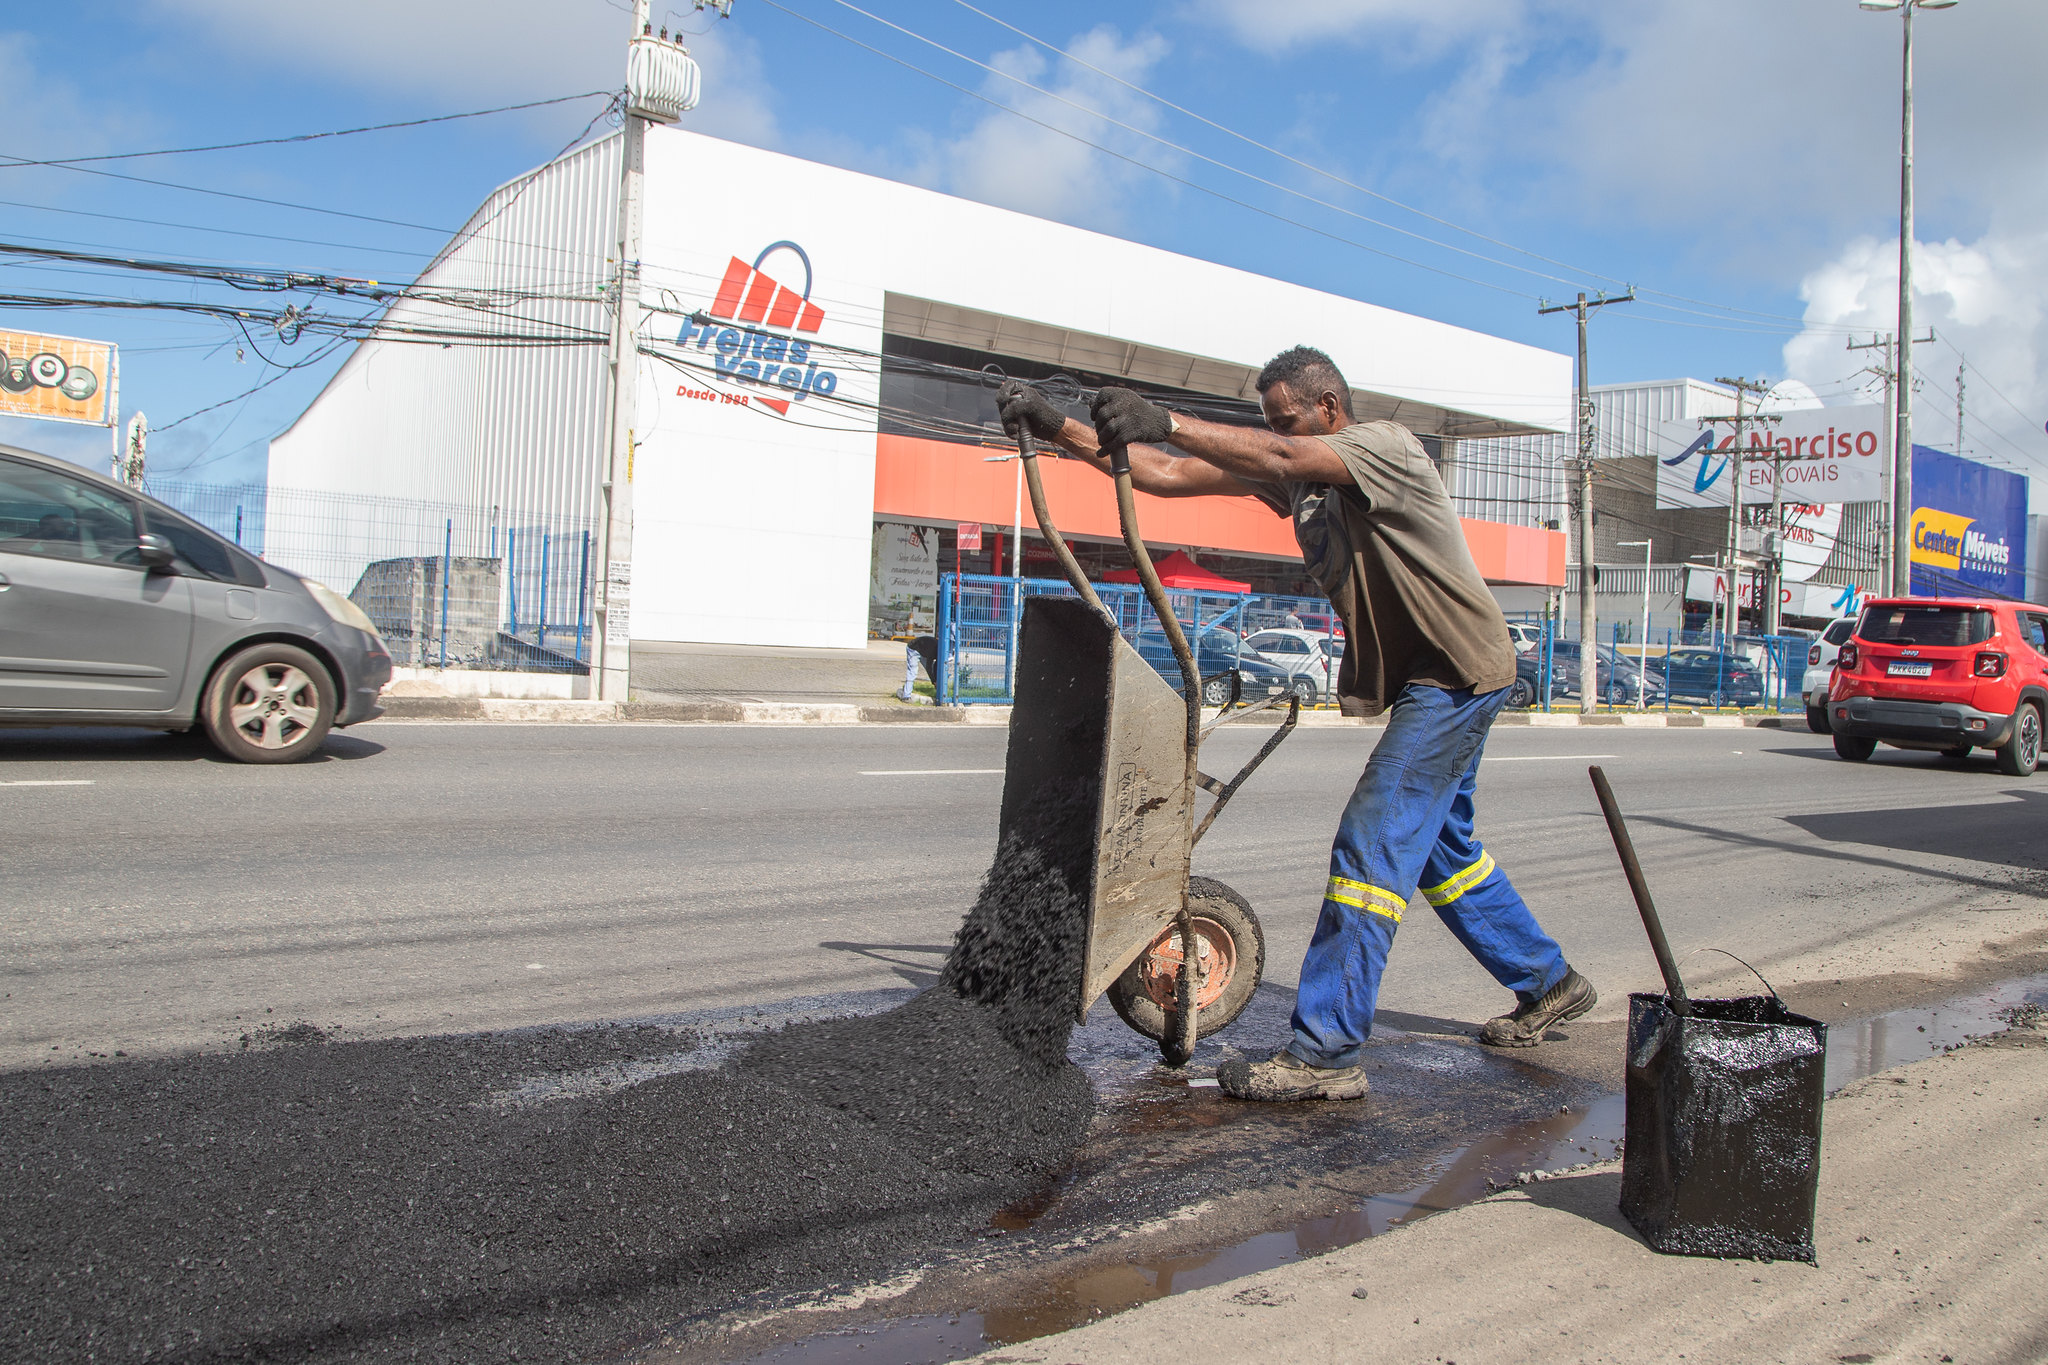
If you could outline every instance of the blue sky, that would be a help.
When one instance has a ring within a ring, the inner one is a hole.
[[[1635,283],[1643,301],[1606,311],[1593,328],[1593,381],[1743,374],[1806,382],[1827,402],[1858,401],[1869,382],[1844,338],[1890,324],[1896,291],[1898,16],[1859,12],[1853,0],[1730,0],[1711,6],[1638,0],[1337,0],[1265,7],[1229,0],[1080,4],[937,0],[736,0],[729,20],[655,0],[656,21],[688,31],[706,77],[695,129],[995,202],[1564,352],[1572,343],[1569,320],[1536,315],[1537,300]],[[610,88],[621,81],[625,0],[358,0],[342,9],[233,0],[138,0],[85,22],[63,9],[0,29],[0,107],[13,157],[44,159],[193,146],[440,115]],[[178,188],[48,167],[1,167],[0,240],[405,280],[492,188],[558,152],[603,109],[597,96],[519,113],[284,146],[89,163]],[[2048,8],[2034,0],[1967,0],[1919,20],[1921,316],[1943,339],[1919,352],[1921,441],[1952,445],[1958,353],[1971,361],[1965,452],[2041,477],[2048,466],[2048,102],[2038,92]],[[0,324],[120,342],[123,406],[164,429],[151,443],[153,476],[219,482],[261,479],[265,441],[298,414],[341,358],[180,314],[0,310]],[[5,292],[245,301],[221,288],[9,260]],[[0,439],[104,465],[107,431],[0,418]],[[1048,52],[997,19],[1087,62]]]

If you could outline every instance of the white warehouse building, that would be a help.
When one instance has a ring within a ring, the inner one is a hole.
[[[1545,447],[1506,441],[1570,426],[1572,361],[1560,354],[999,208],[664,126],[647,133],[642,277],[646,315],[638,377],[630,631],[634,640],[849,648],[868,640],[876,548],[894,527],[928,530],[947,567],[1048,575],[1045,546],[1011,544],[1014,472],[985,458],[999,442],[987,365],[1014,376],[1126,381],[1202,412],[1255,420],[1257,369],[1276,352],[1303,342],[1329,351],[1352,381],[1359,416],[1406,423],[1439,460],[1489,582],[1550,592],[1565,583],[1563,474]],[[268,555],[293,564],[297,531],[282,506],[298,489],[469,511],[445,517],[451,553],[507,561],[507,592],[551,552],[542,608],[584,622],[593,554],[574,528],[594,526],[607,441],[606,378],[621,139],[617,134],[569,153],[492,194],[387,316],[382,338],[361,343],[303,415],[270,443]],[[1303,586],[1288,524],[1251,499],[1140,502],[1147,540],[1274,592]],[[1109,483],[1081,467],[1047,462],[1048,491],[1063,532],[1109,567],[1117,526]],[[397,546],[367,511],[339,586],[376,558],[443,555],[443,517],[421,514],[420,543]],[[975,554],[962,553],[959,526],[991,528]]]

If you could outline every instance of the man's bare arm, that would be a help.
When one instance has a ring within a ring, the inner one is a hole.
[[[1134,488],[1160,497],[1227,496],[1248,496],[1254,492],[1246,481],[1212,463],[1192,458],[1177,458],[1151,445],[1135,445],[1128,447]],[[1054,443],[1070,456],[1092,465],[1106,475],[1112,473],[1108,459],[1102,454],[1096,432],[1087,424],[1068,418]],[[1182,419],[1184,432],[1190,419]]]
[[[1217,423],[1175,414],[1174,445],[1205,464],[1246,483],[1279,483],[1294,482],[1348,484],[1353,478],[1333,447],[1316,436],[1287,436],[1270,430]]]

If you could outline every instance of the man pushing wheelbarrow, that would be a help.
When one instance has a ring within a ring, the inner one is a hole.
[[[1298,346],[1272,359],[1257,380],[1267,431],[1175,415],[1126,388],[1104,387],[1091,405],[1092,427],[1068,418],[1026,383],[1007,381],[997,395],[1004,426],[1111,474],[1109,452],[1125,446],[1136,490],[1164,497],[1253,496],[1292,521],[1305,564],[1332,601],[1348,640],[1336,689],[1346,715],[1388,715],[1387,726],[1339,820],[1319,919],[1301,970],[1291,1038],[1269,1061],[1227,1063],[1217,1071],[1221,1090],[1241,1100],[1356,1099],[1369,1091],[1359,1053],[1371,1032],[1381,975],[1403,912],[1418,889],[1460,941],[1517,1001],[1515,1009],[1484,1024],[1480,1041],[1499,1047],[1534,1047],[1551,1025],[1583,1016],[1597,1002],[1595,988],[1571,966],[1474,834],[1474,791],[1485,738],[1515,679],[1515,658],[1503,616],[1472,560],[1457,515],[1432,462],[1410,431],[1392,422],[1357,422],[1345,380],[1327,354]]]

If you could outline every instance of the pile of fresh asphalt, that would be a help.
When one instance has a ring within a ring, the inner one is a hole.
[[[858,1282],[981,1232],[993,1210],[1037,1187],[1081,1141],[1093,1105],[1088,1079],[1065,1056],[1086,925],[1063,870],[1021,843],[1006,843],[959,935],[941,984],[885,1014],[799,1025],[763,1037],[729,1062],[548,1102],[503,1103],[536,1078],[670,1058],[691,1043],[664,1029],[625,1026],[335,1044],[304,1028],[275,1034],[246,1051],[22,1071],[0,1076],[0,1138],[9,1168],[0,1187],[0,1358],[45,1361],[584,1361],[625,1349],[655,1330],[768,1291]]]

